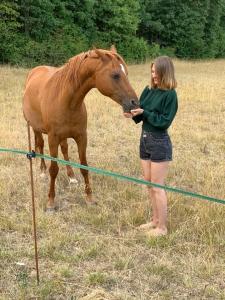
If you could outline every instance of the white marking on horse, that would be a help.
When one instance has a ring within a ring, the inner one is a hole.
[[[123,65],[124,64],[120,64],[121,69],[124,73],[126,75],[125,69]]]
[[[40,176],[42,179],[46,179],[47,178],[47,174],[44,172],[42,172],[41,171]]]
[[[78,180],[75,178],[71,178],[70,176],[69,181],[69,183],[72,184],[78,184]]]

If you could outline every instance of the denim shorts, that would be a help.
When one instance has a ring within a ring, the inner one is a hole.
[[[142,132],[140,140],[140,158],[143,160],[151,160],[152,162],[156,162],[171,161],[172,159],[172,144],[169,136],[167,132],[160,133],[156,133],[143,131]]]

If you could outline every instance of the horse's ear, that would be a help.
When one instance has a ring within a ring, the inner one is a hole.
[[[110,47],[110,51],[115,54],[116,52],[117,54],[117,50],[115,46],[115,45],[113,45]]]
[[[102,51],[98,49],[94,49],[94,50],[98,57],[102,59],[102,61],[105,61],[109,59],[109,55],[108,57],[107,53],[105,53]]]
[[[104,58],[104,53],[98,49],[94,48],[95,53],[99,56],[98,57],[102,58],[103,56]]]

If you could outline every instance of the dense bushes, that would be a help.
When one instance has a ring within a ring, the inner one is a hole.
[[[64,63],[69,57],[86,50],[93,46],[107,48],[113,43],[128,62],[144,62],[147,58],[165,54],[185,58],[206,58],[225,57],[225,0],[206,0],[185,2],[180,0],[88,0],[2,0],[0,4],[0,63],[8,63],[27,66],[33,66],[39,64],[47,64],[56,65]]]

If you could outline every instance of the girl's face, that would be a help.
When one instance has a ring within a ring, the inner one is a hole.
[[[155,69],[155,65],[153,64],[152,66],[151,73],[153,81],[156,86],[158,86],[159,82],[159,78],[157,74]]]

